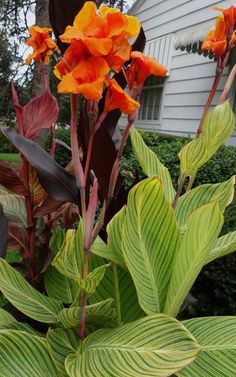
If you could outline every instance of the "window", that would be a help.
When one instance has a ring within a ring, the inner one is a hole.
[[[140,105],[140,109],[138,115],[138,120],[146,120],[153,121],[160,120],[161,104],[164,81],[164,79],[162,78],[157,77],[153,76],[150,76],[145,82],[141,97]]]

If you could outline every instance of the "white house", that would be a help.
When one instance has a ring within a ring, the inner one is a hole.
[[[145,53],[155,58],[169,69],[169,76],[163,80],[151,79],[146,84],[143,94],[137,127],[147,130],[157,130],[161,133],[176,135],[189,135],[194,134],[198,126],[214,77],[216,64],[214,60],[197,53],[190,52],[186,50],[197,50],[197,42],[202,40],[209,30],[213,27],[219,12],[212,10],[212,6],[227,7],[236,4],[236,0],[217,1],[207,0],[137,0],[131,8],[129,13],[138,17],[142,23],[147,39]],[[227,66],[212,104],[216,104],[229,72],[229,68]],[[236,145],[236,130],[229,143]],[[231,100],[234,105],[234,94]],[[181,50],[182,45],[185,50]]]

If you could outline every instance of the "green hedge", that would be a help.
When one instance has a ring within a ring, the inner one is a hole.
[[[236,275],[236,252],[212,263],[204,269],[195,283],[192,293],[198,302],[186,310],[184,314],[185,317],[196,315],[236,315]],[[206,183],[217,183],[229,179],[232,175],[236,174],[236,148],[232,147],[222,146],[216,154],[198,173],[195,181],[195,185]],[[159,158],[169,169],[175,186],[179,175],[179,164],[178,153],[184,144],[189,140],[185,138],[177,138],[160,136],[155,133],[143,133],[144,140],[153,150],[157,154]],[[122,172],[127,186],[144,177],[140,167],[134,156],[130,143],[128,141],[122,161]],[[225,217],[225,224],[222,233],[226,233],[229,231],[236,230],[236,199],[226,212]],[[65,148],[58,146],[56,152],[56,159],[62,166],[66,166],[70,159],[70,154]],[[58,129],[55,136],[70,145],[69,129]],[[0,152],[5,153],[11,153],[15,150],[8,144],[3,136],[0,136],[0,142],[1,148]],[[48,149],[49,142],[46,143]]]

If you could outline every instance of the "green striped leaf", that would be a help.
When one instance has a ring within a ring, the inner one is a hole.
[[[68,375],[65,370],[65,365],[64,367],[66,357],[71,354],[74,354],[80,345],[80,341],[78,336],[74,330],[68,329],[62,329],[58,328],[56,329],[50,329],[47,334],[46,338],[48,346],[49,351],[54,364],[57,370],[60,377],[67,377]]]
[[[26,323],[16,322],[12,322],[0,327],[0,331],[3,330],[14,330],[26,332],[26,333],[38,336],[42,336],[42,334],[37,331],[31,327],[31,326]]]
[[[81,219],[77,230],[71,229],[67,230],[62,246],[52,263],[53,266],[62,274],[76,281],[80,280],[80,276],[82,269],[84,257],[83,247],[84,231],[83,221]]]
[[[224,256],[236,251],[236,231],[234,231],[222,236],[217,239],[212,249],[209,254],[206,264],[216,259]]]
[[[80,289],[78,285],[74,280],[67,277],[62,274],[54,267],[51,264],[46,271],[44,275],[44,283],[48,296],[58,300],[66,304],[70,304],[74,301],[78,294]],[[54,258],[58,254],[63,244],[65,237],[65,232],[61,225],[57,225],[54,230],[50,242],[50,247],[52,251]],[[72,238],[74,234],[72,230]]]
[[[219,233],[223,224],[223,216],[218,203],[215,201],[200,207],[191,213],[186,224],[186,230],[181,239],[180,246],[173,264],[171,276],[164,312],[169,315],[173,316],[177,315],[184,300],[191,288],[194,282],[205,263]]]
[[[86,279],[80,279],[78,282],[79,285],[81,289],[84,289],[87,293],[91,294],[95,292],[96,289],[102,280],[105,274],[107,268],[110,267],[111,264],[107,264],[102,266],[96,268],[96,269],[89,273]]]
[[[44,282],[46,290],[48,296],[58,300],[66,304],[70,304],[74,301],[77,296],[80,289],[78,284],[73,280],[63,275],[57,270],[52,266],[49,266],[47,270],[44,275]]]
[[[163,185],[163,190],[166,198],[171,204],[173,201],[175,196],[175,192],[170,175],[168,170],[159,160],[154,152],[149,148],[147,146],[144,142],[140,133],[133,127],[130,133],[132,145],[136,156],[141,166],[143,171],[148,177],[159,176],[161,181]]]
[[[124,225],[123,242],[123,253],[126,264],[133,279],[137,292],[140,305],[147,314],[151,314],[163,311],[169,282],[171,275],[171,268],[175,251],[178,247],[179,239],[179,228],[175,218],[174,210],[165,198],[161,182],[158,178],[149,178],[136,185],[129,193],[126,216]]]
[[[58,224],[53,230],[52,236],[50,240],[50,248],[52,252],[53,256],[56,256],[60,249],[63,244],[65,235],[65,232],[61,225]]]
[[[51,360],[47,347],[45,339],[28,333],[14,330],[0,330],[0,366],[1,364],[0,373],[0,377],[59,377]]]
[[[178,221],[181,226],[185,225],[189,215],[192,211],[201,206],[210,202],[218,199],[221,210],[224,211],[227,206],[232,202],[234,195],[235,175],[227,181],[221,183],[215,184],[204,184],[197,187],[193,189],[187,193],[181,196],[177,204],[176,211],[176,216]]]
[[[207,116],[204,123],[202,132],[198,138],[193,140],[189,143],[183,147],[179,154],[180,162],[181,174],[183,174],[191,176],[195,174],[198,169],[202,166],[215,154],[218,149],[231,135],[234,129],[235,120],[233,112],[230,106],[229,101],[225,101],[222,105],[216,106]]]
[[[122,251],[122,234],[126,212],[126,205],[112,218],[107,227],[108,241],[107,245],[99,236],[97,238],[92,246],[92,252],[97,255],[104,258],[108,259],[122,267],[122,268],[127,269],[123,256]]]
[[[0,202],[2,205],[4,213],[10,223],[12,223],[20,225],[26,228],[27,226],[27,216],[26,211],[25,200],[23,196],[21,196],[14,194],[9,194],[8,192],[2,191],[1,190],[0,197]]]
[[[177,373],[177,376],[182,377],[235,377],[236,365],[236,317],[208,317],[204,318],[199,318],[188,320],[183,322],[184,326],[192,333],[196,340],[202,348],[202,351],[192,364]]]
[[[1,308],[0,309],[0,327],[7,325],[13,322],[17,322],[17,320],[9,313],[5,310]]]
[[[117,267],[118,280],[119,292],[121,308],[121,319],[123,323],[131,322],[140,318],[144,316],[144,314],[140,306],[138,301],[137,294],[133,281],[129,273],[121,268]],[[113,268],[108,267],[104,277],[93,295],[89,296],[89,303],[92,304],[111,298],[115,299],[116,295],[115,288],[115,279],[114,272]],[[99,265],[104,263],[104,259],[98,257],[92,254],[91,263],[93,268]]]
[[[86,306],[86,324],[90,326],[90,324],[102,327],[117,327],[116,314],[114,308],[114,299],[108,299],[91,305]],[[80,307],[72,307],[70,308],[64,308],[58,315],[58,322],[66,328],[77,328],[80,323]]]
[[[0,289],[5,297],[19,310],[23,313],[32,318],[38,321],[46,323],[56,323],[58,313],[62,310],[63,306],[60,302],[53,299],[47,297],[40,293],[35,289],[24,279],[22,275],[13,268],[4,260],[0,258]]]
[[[99,376],[106,377],[148,377],[152,376],[161,377],[169,376],[181,369],[193,361],[200,350],[200,348],[192,336],[181,323],[162,314],[150,316],[115,329],[105,330],[100,330],[94,333],[87,338],[82,345],[82,350],[76,355],[71,355],[67,357],[65,364],[67,372],[70,377],[95,377]]]

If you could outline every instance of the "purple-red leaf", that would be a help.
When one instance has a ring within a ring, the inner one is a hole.
[[[1,258],[5,258],[7,250],[8,236],[8,224],[7,219],[3,211],[3,208],[1,204],[0,205],[0,256]]]
[[[54,199],[78,204],[79,200],[79,191],[77,186],[75,177],[70,174],[63,169],[60,165],[53,160],[51,156],[42,149],[39,145],[32,141],[16,133],[13,129],[9,128],[5,128],[1,130],[7,138],[24,156],[35,169],[37,173],[40,182],[45,191]]]
[[[27,193],[24,187],[23,183],[19,177],[9,164],[5,162],[1,161],[0,164],[0,184],[10,191],[15,193],[16,194],[25,196]]]
[[[34,139],[39,133],[42,128],[49,129],[56,121],[58,117],[59,110],[57,102],[55,98],[51,93],[49,89],[47,88],[42,96],[36,97],[31,100],[28,104],[23,107],[22,118],[23,128],[24,132],[24,136],[30,139]]]
[[[8,251],[18,250],[25,253],[27,252],[27,246],[28,240],[27,233],[26,229],[16,224],[9,224],[8,227],[8,243],[7,247]]]

